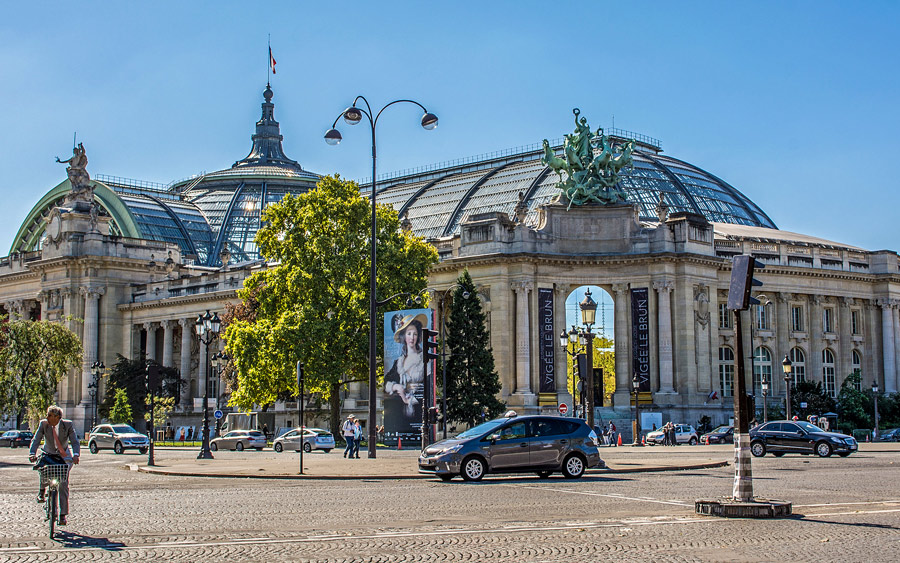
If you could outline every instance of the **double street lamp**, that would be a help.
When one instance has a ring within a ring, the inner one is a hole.
[[[879,421],[877,400],[879,391],[879,387],[877,381],[875,381],[872,386],[872,390],[874,403],[874,424],[873,441],[878,440],[878,427]]]
[[[221,323],[217,313],[211,316],[208,309],[205,315],[199,315],[195,327],[200,343],[205,346],[205,357],[207,362],[206,376],[204,382],[203,425],[201,450],[196,459],[214,459],[210,450],[209,413],[208,405],[209,397],[209,385],[211,366],[209,354],[209,344],[217,338],[221,327]]]
[[[579,334],[574,325],[569,332],[562,330],[559,336],[560,345],[568,356],[572,358],[572,382],[573,386],[572,390],[573,412],[573,416],[577,416],[577,412],[576,405],[578,404],[577,397],[577,383],[578,375],[576,375],[577,358],[582,350],[575,347],[579,342]],[[572,351],[569,350],[569,344],[571,344]],[[584,394],[582,390],[582,399]]]
[[[588,289],[583,300],[579,305],[583,324],[585,328],[583,331],[575,333],[575,326],[569,334],[569,339],[574,343],[575,334],[580,344],[586,349],[587,373],[581,376],[583,385],[582,396],[585,404],[586,422],[591,429],[594,425],[594,383],[593,360],[593,341],[594,335],[591,331],[591,326],[595,324],[597,304],[591,297],[591,293]],[[562,344],[562,333],[559,338]]]
[[[785,411],[787,420],[791,420],[791,405],[790,394],[792,370],[792,363],[788,356],[786,354],[782,363],[785,383]]]
[[[373,116],[373,112],[366,98],[358,95],[352,105],[336,117],[332,126],[324,136],[326,143],[336,145],[342,141],[342,135],[335,127],[341,117],[348,125],[355,125],[361,122],[364,116],[367,118],[371,132],[372,175],[371,184],[370,283],[369,304],[369,398],[368,429],[369,439],[368,458],[376,458],[375,446],[377,439],[376,422],[376,389],[377,385],[376,364],[376,321],[377,309],[376,286],[376,240],[377,236],[376,225],[376,125],[383,111],[394,104],[403,103],[411,103],[422,109],[424,113],[420,122],[422,127],[427,130],[432,130],[438,125],[438,118],[419,103],[408,99],[396,100],[385,105]],[[360,100],[365,103],[365,108],[356,106]]]
[[[761,386],[763,401],[763,407],[764,423],[767,422],[767,399],[769,387],[769,383],[764,373],[762,376]]]
[[[91,365],[92,381],[88,386],[92,404],[92,408],[91,429],[96,425],[96,418],[98,406],[97,404],[97,400],[99,392],[99,382],[106,367],[102,361],[96,361]]]
[[[221,380],[221,375],[231,358],[223,350],[213,355],[209,362],[217,369],[215,371],[216,381]],[[220,434],[222,419],[217,417],[216,422],[216,436]],[[221,392],[216,392],[216,401],[217,411],[221,408],[220,402]]]

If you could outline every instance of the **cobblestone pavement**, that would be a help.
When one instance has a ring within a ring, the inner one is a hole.
[[[900,538],[900,448],[862,451],[848,458],[770,457],[752,460],[756,495],[793,501],[795,517],[783,520],[728,520],[694,515],[695,499],[730,496],[733,474],[732,467],[681,472],[592,475],[573,482],[560,477],[543,480],[527,476],[492,478],[473,484],[457,481],[377,479],[287,481],[162,476],[124,470],[124,463],[144,460],[138,455],[90,454],[72,474],[73,505],[70,523],[55,541],[48,539],[41,509],[34,501],[36,479],[19,450],[0,448],[0,561],[263,561],[270,563],[285,561],[513,561],[517,562],[658,561],[897,561]],[[661,451],[655,456],[685,455]]]

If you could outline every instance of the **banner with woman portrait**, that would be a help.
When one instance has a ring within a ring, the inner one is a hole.
[[[385,313],[384,348],[383,420],[385,445],[396,445],[399,439],[409,445],[419,443],[422,423],[422,408],[424,401],[425,381],[427,376],[430,384],[426,387],[433,390],[433,362],[423,363],[422,332],[424,328],[432,329],[433,310],[429,309],[412,309]]]

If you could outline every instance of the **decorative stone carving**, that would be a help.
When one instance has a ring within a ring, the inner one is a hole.
[[[710,317],[709,306],[708,287],[703,284],[698,284],[695,288],[694,292],[695,308],[695,320],[700,326],[705,328],[709,322]]]

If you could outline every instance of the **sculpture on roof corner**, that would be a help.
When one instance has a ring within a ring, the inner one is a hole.
[[[73,148],[73,156],[69,159],[61,161],[59,157],[55,158],[57,163],[69,164],[66,170],[71,186],[71,191],[67,196],[65,200],[65,204],[73,204],[74,209],[79,210],[88,211],[93,204],[93,188],[92,183],[86,168],[88,161],[82,142]]]
[[[604,205],[610,205],[626,201],[626,193],[617,185],[620,171],[627,166],[633,167],[632,155],[635,143],[633,139],[621,145],[612,145],[601,127],[593,134],[585,117],[580,118],[580,110],[576,107],[573,111],[575,118],[575,133],[565,135],[563,158],[557,156],[551,148],[548,140],[543,139],[544,155],[540,161],[557,173],[559,181],[555,186],[561,190],[559,198],[568,200],[568,210],[573,205],[580,206],[593,203]],[[567,175],[564,181],[562,172]]]

